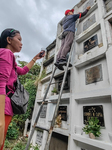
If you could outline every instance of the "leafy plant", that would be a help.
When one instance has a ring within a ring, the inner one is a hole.
[[[97,118],[98,117],[93,117],[89,118],[87,125],[82,129],[86,134],[93,133],[93,134],[95,137],[99,137],[101,134],[100,129],[100,125],[98,125],[99,121]]]
[[[10,148],[10,143],[6,138],[4,145],[5,148]]]
[[[18,129],[19,131],[19,126],[18,128],[16,122],[12,121],[9,126],[8,129],[7,135],[6,138],[9,139],[17,139],[18,137],[19,133]]]
[[[54,87],[55,88],[51,91],[54,93],[58,93],[57,89]]]
[[[12,150],[24,150],[26,146],[26,143],[24,143],[21,141],[19,142],[14,146]],[[31,147],[32,149],[33,150],[39,150],[39,149],[38,145],[34,146],[32,146],[31,143],[28,149],[29,150],[30,150]]]
[[[40,65],[39,63],[35,63],[33,66],[26,75],[19,76],[19,77],[21,84],[25,85],[24,84],[30,79],[31,80],[36,80],[37,76],[39,75],[41,66]],[[20,61],[19,60],[19,65],[20,67],[24,67],[27,63],[28,62]]]
[[[18,141],[20,142],[17,142],[16,146],[15,144],[14,147],[13,146],[12,150],[24,150],[26,146],[26,143],[23,143],[22,141]],[[28,150],[30,150],[31,147],[29,146]]]
[[[24,137],[21,137],[17,140],[6,140],[8,139],[5,140],[4,149],[5,150],[5,149],[10,150],[24,150],[26,146],[27,142],[28,139]],[[32,149],[33,150],[39,150],[39,146],[36,144],[34,147],[31,143],[28,149],[28,150]]]

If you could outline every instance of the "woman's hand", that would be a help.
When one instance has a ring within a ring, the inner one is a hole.
[[[45,51],[43,55],[40,55],[44,52],[42,51],[38,53],[33,59],[36,61],[38,59],[40,59],[44,57],[45,55]]]
[[[39,59],[40,59],[44,57],[45,56],[45,52],[43,55],[39,55],[43,53],[43,51],[39,52],[27,65],[26,65],[29,69],[30,70],[38,58]]]

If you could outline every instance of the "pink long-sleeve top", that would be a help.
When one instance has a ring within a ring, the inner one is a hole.
[[[10,99],[6,94],[6,84],[7,86],[11,91],[13,94],[14,92],[14,83],[17,79],[17,76],[15,72],[15,67],[17,71],[18,76],[19,75],[23,75],[26,74],[29,70],[27,66],[25,66],[22,68],[16,65],[18,64],[15,61],[15,57],[11,50],[3,48],[0,48],[0,95],[6,95],[5,102],[5,114],[12,116],[13,116],[13,112],[11,104],[11,100]]]

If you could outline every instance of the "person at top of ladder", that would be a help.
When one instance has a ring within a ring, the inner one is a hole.
[[[65,11],[65,18],[62,20],[63,32],[61,37],[62,41],[60,49],[57,55],[56,61],[54,65],[59,69],[62,70],[64,70],[63,66],[65,65],[65,66],[67,65],[66,56],[69,51],[70,51],[72,43],[73,43],[74,36],[75,30],[75,23],[77,19],[82,17],[85,16],[91,7],[89,5],[83,13],[81,13],[81,12],[77,14],[72,14],[74,13],[74,9],[68,10]],[[69,64],[69,68],[70,67],[73,65]]]

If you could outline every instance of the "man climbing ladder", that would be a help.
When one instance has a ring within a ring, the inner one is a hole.
[[[74,36],[75,30],[75,23],[77,19],[82,17],[86,15],[90,8],[90,6],[88,7],[87,8],[82,14],[81,12],[77,14],[73,14],[74,10],[75,9],[67,10],[65,12],[65,17],[62,22],[63,30],[62,36],[61,37],[62,41],[60,49],[57,55],[57,57],[55,65],[58,69],[63,70],[64,70],[63,66],[65,65],[65,66],[67,65],[66,56],[69,51],[70,51],[72,43],[73,43]],[[73,65],[69,64],[69,68],[70,67]]]

